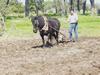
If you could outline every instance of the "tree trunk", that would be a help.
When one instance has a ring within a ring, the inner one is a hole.
[[[65,9],[64,0],[61,0],[61,15],[64,16],[65,14]]]
[[[66,4],[66,10],[68,14],[70,11],[71,5],[70,4],[70,0],[65,0]]]
[[[57,0],[53,0],[54,4],[54,6],[56,14],[58,13],[57,4]]]
[[[43,5],[44,1],[45,0],[41,0],[41,10],[44,14],[44,3]]]
[[[80,11],[80,0],[77,0],[77,10]]]
[[[9,0],[7,0],[6,6],[7,5],[9,4]]]
[[[94,4],[94,0],[90,0],[91,8],[91,15],[95,14],[94,13],[94,9],[95,5]]]
[[[36,8],[36,12],[35,10],[37,17],[39,14],[38,10],[39,12],[37,5]]]
[[[73,0],[70,0],[70,10],[74,9],[73,8]]]
[[[29,16],[29,0],[25,0],[25,17]]]
[[[83,10],[83,15],[85,15],[86,7],[86,0],[84,0],[83,3],[83,8],[82,6]]]
[[[2,31],[3,33],[6,29],[5,20],[5,16],[3,14],[2,17],[0,21],[0,23]]]
[[[91,6],[92,9],[94,6],[94,0],[90,0]]]
[[[35,4],[35,12],[38,17],[39,12],[38,14],[39,9],[38,8],[38,4],[36,0],[34,0]]]
[[[67,8],[68,5],[66,0],[64,0],[65,8],[65,14],[66,16],[68,11],[67,10],[68,6]]]

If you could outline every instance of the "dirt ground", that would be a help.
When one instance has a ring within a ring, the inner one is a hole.
[[[22,38],[16,39],[12,38],[14,39],[6,39],[0,40],[0,75],[100,75],[100,38],[79,38],[79,41],[77,42],[72,42],[63,44],[61,43],[57,46],[56,44],[54,47],[50,48],[44,48],[38,47],[42,44],[41,39],[30,38],[24,39]]]

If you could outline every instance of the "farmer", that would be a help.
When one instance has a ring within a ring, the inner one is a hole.
[[[74,41],[78,41],[78,17],[76,13],[75,13],[73,9],[72,11],[71,9],[70,14],[68,18],[69,26],[69,39],[70,43],[72,41],[76,42]],[[72,35],[73,36],[72,34],[74,30],[75,37],[73,41]]]

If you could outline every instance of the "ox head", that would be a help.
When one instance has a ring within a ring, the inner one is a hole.
[[[39,22],[38,21],[37,17],[35,16],[36,17],[32,16],[31,20],[33,25],[33,32],[36,33],[37,33],[38,29]]]

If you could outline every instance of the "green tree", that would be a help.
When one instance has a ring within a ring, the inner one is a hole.
[[[23,3],[21,3],[16,0],[13,0],[9,2],[9,6],[11,13],[23,13],[24,11],[24,5],[21,4]]]
[[[19,4],[17,0],[0,0],[0,13],[1,21],[3,22],[1,22],[4,27],[5,27],[5,23],[6,17],[7,16],[10,14],[14,13],[18,13],[20,9],[21,11],[22,9],[22,4],[20,2]],[[4,30],[4,29],[3,28],[3,30]]]
[[[10,1],[6,0],[0,0],[0,16],[1,16],[0,20],[0,24],[2,28],[1,30],[5,30],[4,26],[5,28],[5,17],[8,12],[9,14],[8,7],[7,9],[8,3]]]

